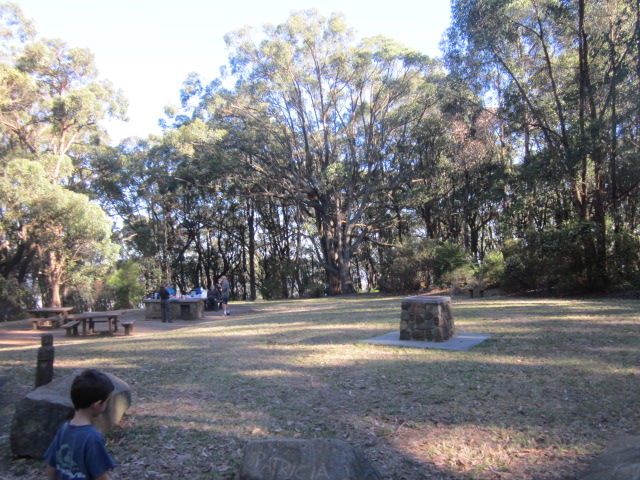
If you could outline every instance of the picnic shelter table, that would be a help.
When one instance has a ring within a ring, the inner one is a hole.
[[[39,329],[46,324],[48,324],[53,328],[59,327],[61,323],[65,325],[68,321],[68,314],[74,307],[48,307],[46,308],[37,308],[26,310],[35,317],[29,319],[33,322],[33,327],[35,330]]]
[[[36,308],[27,310],[27,312],[33,315],[37,318],[49,318],[49,316],[56,317],[61,317],[64,323],[66,323],[66,320],[70,311],[72,311],[74,307],[49,307],[45,308]]]
[[[124,311],[98,311],[96,312],[85,312],[73,315],[73,320],[78,321],[82,323],[82,334],[87,336],[87,321],[89,324],[89,332],[94,334],[94,327],[96,323],[107,323],[108,327],[108,332],[118,332],[118,324],[119,318],[123,315]]]

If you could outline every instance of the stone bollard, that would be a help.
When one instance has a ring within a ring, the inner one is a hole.
[[[41,347],[39,347],[37,354],[37,360],[35,384],[35,388],[48,384],[53,380],[53,373],[54,355],[53,338],[53,334],[46,334],[41,336]]]

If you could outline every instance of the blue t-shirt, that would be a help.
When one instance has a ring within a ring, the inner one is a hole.
[[[47,450],[44,457],[48,465],[54,467],[56,471],[56,480],[92,480],[115,466],[114,461],[106,450],[104,436],[93,425],[79,426],[73,426],[66,421],[60,428],[51,444]]]

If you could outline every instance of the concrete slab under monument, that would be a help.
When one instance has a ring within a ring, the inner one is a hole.
[[[457,332],[456,336],[442,342],[430,342],[418,340],[399,340],[399,331],[395,331],[362,341],[364,343],[380,344],[382,345],[413,348],[446,350],[455,351],[464,351],[469,350],[493,336],[489,334],[478,334]]]

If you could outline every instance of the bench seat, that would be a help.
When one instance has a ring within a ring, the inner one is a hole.
[[[121,322],[120,325],[124,328],[124,332],[125,336],[129,336],[133,330],[135,324],[135,320],[131,320],[129,321]]]
[[[37,330],[44,326],[44,324],[50,322],[52,327],[56,328],[60,326],[60,319],[57,317],[53,317],[49,318],[32,318],[26,319],[32,322],[32,326],[33,330]]]
[[[78,330],[78,326],[79,326],[81,322],[79,321],[73,320],[68,322],[61,326],[66,330],[67,337],[68,336],[77,336],[79,335]]]

